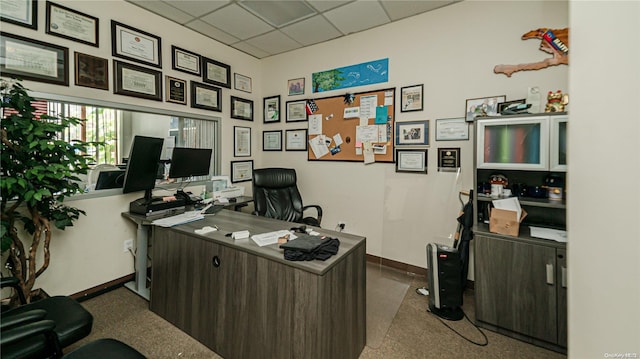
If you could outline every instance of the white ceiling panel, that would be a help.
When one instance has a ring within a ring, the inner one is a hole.
[[[180,24],[183,24],[195,18],[189,14],[179,10],[172,6],[164,2],[155,0],[131,0],[129,1],[143,8],[156,14],[169,19]]]
[[[256,36],[273,30],[274,28],[247,11],[236,4],[232,4],[219,10],[202,17],[201,20],[214,26],[242,40]]]
[[[323,12],[351,2],[352,0],[341,1],[335,0],[307,0],[307,4],[308,3],[313,7],[320,12]]]
[[[221,8],[231,2],[230,0],[205,0],[207,1],[199,0],[162,0],[165,2],[170,4],[176,8],[179,9],[196,17],[200,17],[209,13],[213,11]]]
[[[250,45],[246,42],[240,42],[234,45],[233,46],[233,47],[240,51],[244,52],[257,58],[264,58],[273,55],[273,53],[269,53],[254,47]]]
[[[301,46],[299,44],[281,32],[276,30],[266,34],[261,35],[251,39],[247,40],[246,43],[262,50],[269,53],[274,54],[290,51]]]
[[[402,0],[381,0],[382,5],[386,10],[392,21],[393,21],[436,9],[442,7],[451,3],[451,1],[421,0],[422,1]]]
[[[307,18],[316,14],[315,10],[303,2],[286,0],[287,1],[275,0],[267,1],[261,0],[257,1],[249,0],[242,0],[238,4],[270,24],[275,27],[280,27]]]
[[[360,0],[329,11],[325,13],[325,17],[339,29],[344,35],[348,34],[358,32],[388,23],[391,21],[378,1]]]
[[[236,43],[241,40],[216,28],[211,25],[200,20],[195,20],[184,25],[204,35],[212,38],[218,41],[228,45]]]
[[[323,17],[319,15],[283,28],[280,30],[296,41],[306,46],[330,40],[341,36],[342,34],[330,23]]]

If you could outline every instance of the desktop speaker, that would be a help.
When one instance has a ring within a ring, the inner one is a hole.
[[[452,320],[459,320],[464,317],[464,313],[460,307],[463,301],[462,297],[463,291],[461,280],[462,266],[460,255],[457,249],[449,246],[433,243],[428,243],[427,248],[428,278],[429,290],[429,310],[433,313],[445,319]]]

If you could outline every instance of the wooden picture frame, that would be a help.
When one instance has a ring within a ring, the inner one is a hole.
[[[166,95],[165,101],[167,102],[180,104],[185,105],[187,104],[187,81],[169,76],[165,76]]]
[[[108,59],[77,52],[74,52],[75,64],[75,85],[105,90],[109,90],[109,70]]]
[[[494,96],[478,98],[468,99],[466,100],[465,111],[465,122],[473,122],[477,116],[494,116],[498,114],[497,107],[498,103],[506,101],[506,95],[502,95],[500,96]]]
[[[281,121],[280,114],[281,113],[280,108],[281,106],[280,95],[275,95],[277,96],[265,97],[263,100],[263,117],[264,123],[275,123]]]
[[[285,145],[285,151],[307,151],[307,145],[308,135],[307,137],[308,129],[294,129],[292,130],[286,130]]]
[[[231,108],[231,118],[249,121],[253,121],[253,101],[251,100],[240,98],[241,97],[230,96]]]
[[[252,181],[253,169],[253,160],[245,160],[241,161],[231,161],[230,166],[231,179],[231,183],[235,183],[248,181]]]
[[[47,1],[46,4],[46,24],[45,31],[47,34],[86,44],[95,47],[99,47],[99,18],[74,10],[70,8]]]
[[[251,157],[251,127],[234,126],[234,157]]]
[[[162,72],[144,67],[115,60],[113,60],[114,66],[114,94],[124,95],[158,101],[162,101]]]
[[[238,73],[234,73],[234,89],[245,92],[250,93],[252,92],[252,79],[249,77]]]
[[[400,172],[417,173],[427,174],[427,168],[428,160],[427,162],[428,149],[396,149],[395,155],[396,157],[396,172]]]
[[[424,102],[423,95],[423,90],[424,84],[419,84],[421,85],[416,85],[404,87],[401,88],[401,112],[422,111]]]
[[[399,121],[395,122],[395,146],[429,146],[429,120],[423,120],[421,121]]]
[[[38,23],[37,19],[38,15],[38,4],[37,0],[17,0],[12,3],[13,7],[6,3],[0,6],[0,19],[1,21],[28,28],[35,30],[38,28]]]
[[[295,101],[286,101],[287,113],[286,122],[293,122],[308,121],[308,116],[306,110],[306,106],[307,102],[306,100],[299,100]]]
[[[191,107],[196,108],[221,112],[222,110],[222,89],[218,87],[212,86],[194,81],[190,81],[191,99]]]
[[[230,65],[225,64],[221,62],[205,57],[202,58],[203,76],[203,81],[208,83],[227,88],[231,88],[231,70]]]
[[[14,76],[22,79],[55,84],[65,86],[69,86],[69,63],[68,48],[4,32],[0,32],[0,71],[3,76]],[[55,59],[50,55],[54,54]]]
[[[296,95],[300,95],[304,94],[305,88],[305,79],[304,77],[302,78],[292,79],[288,80],[287,87],[289,96]]]
[[[158,68],[162,68],[161,41],[160,37],[113,20],[111,20],[112,56],[117,57],[152,66]]]
[[[183,72],[193,75],[198,76],[202,75],[202,56],[195,53],[181,48],[174,45],[171,46],[172,62],[172,69]]]
[[[272,131],[263,131],[263,151],[282,151],[282,130],[274,130]]]

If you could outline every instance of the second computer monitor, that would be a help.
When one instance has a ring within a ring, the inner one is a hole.
[[[205,176],[209,175],[210,165],[211,163],[212,149],[189,148],[179,147],[175,147],[173,150],[169,172],[169,178],[189,178],[195,176]]]

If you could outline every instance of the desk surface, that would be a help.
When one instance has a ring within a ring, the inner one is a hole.
[[[301,224],[267,218],[245,213],[228,210],[223,210],[213,215],[207,215],[204,219],[172,227],[167,229],[197,237],[276,261],[310,272],[322,275],[332,268],[340,259],[349,253],[366,240],[365,237],[315,227],[311,227],[322,235],[338,238],[340,242],[339,252],[325,261],[314,260],[310,261],[289,261],[284,259],[284,250],[279,248],[279,244],[274,244],[260,247],[250,238],[235,240],[225,234],[238,231],[248,230],[251,235],[281,230],[288,230]],[[212,232],[202,235],[196,234],[194,231],[205,226],[214,226],[218,226],[218,231]]]

